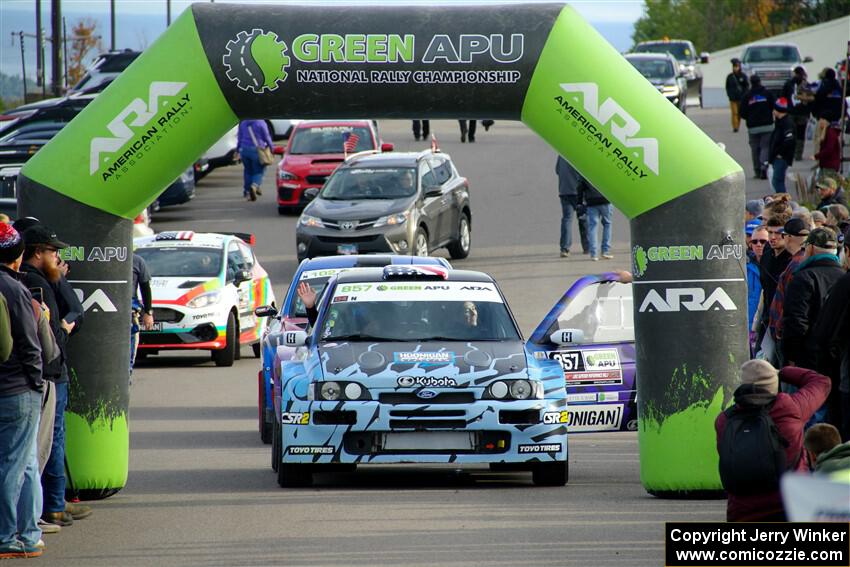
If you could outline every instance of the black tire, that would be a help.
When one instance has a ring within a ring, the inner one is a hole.
[[[286,463],[280,462],[278,469],[278,483],[280,487],[287,488],[308,487],[312,485],[313,479],[312,467],[308,464],[296,463]]]
[[[460,219],[458,229],[458,239],[450,244],[447,248],[452,259],[463,259],[468,257],[471,247],[471,226],[468,215],[462,212]]]
[[[224,349],[212,351],[212,359],[217,367],[228,367],[232,366],[236,357],[236,352],[238,348],[238,340],[235,317],[231,312],[228,317],[226,328],[226,344]]]
[[[424,229],[420,226],[417,230],[414,236],[412,251],[412,255],[419,256],[429,256],[428,236]]]
[[[541,463],[534,466],[532,470],[532,479],[534,484],[540,486],[563,486],[568,482],[569,472],[569,466],[567,461],[562,462],[557,461],[553,462]]]
[[[265,418],[266,412],[265,386],[262,378],[259,378],[260,381],[259,388],[258,404],[259,408],[259,428],[261,440],[264,444],[271,444],[273,435],[272,430],[272,424],[267,422]]]
[[[271,467],[274,472],[278,471],[281,461],[281,433],[280,426],[276,420],[272,423],[272,436]]]
[[[287,215],[290,213],[290,207],[278,206],[278,214],[282,216]]]
[[[254,357],[257,358],[261,358],[262,352],[262,343],[258,342],[251,345]]]

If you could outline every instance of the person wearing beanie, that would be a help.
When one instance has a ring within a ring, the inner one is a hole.
[[[785,440],[785,459],[787,470],[804,472],[808,471],[809,458],[803,443],[803,436],[806,423],[824,402],[830,390],[830,379],[814,371],[795,367],[786,367],[779,371],[768,362],[756,359],[745,362],[741,368],[741,384],[733,393],[734,404],[731,410],[766,407],[780,437]],[[727,521],[786,521],[780,492],[777,488],[750,494],[727,493]],[[729,417],[725,411],[719,414],[715,421],[715,427],[719,452]],[[790,394],[778,390],[781,381],[798,389]]]
[[[763,199],[754,199],[747,201],[745,207],[745,223],[753,220],[761,218],[764,210],[764,203]]]
[[[740,124],[740,106],[742,98],[749,88],[749,82],[745,73],[742,72],[741,61],[737,58],[731,59],[732,68],[732,72],[727,75],[725,87],[731,114],[731,123],[733,132],[738,132]]]
[[[848,207],[848,203],[846,193],[842,187],[840,187],[835,179],[831,177],[823,177],[814,184],[821,199],[816,208],[821,209],[834,204],[839,204]]]
[[[786,193],[785,180],[787,169],[793,164],[796,142],[793,120],[788,113],[790,103],[787,98],[781,97],[774,102],[773,115],[775,119],[774,128],[770,138],[768,161],[773,167],[772,186],[775,193]]]
[[[750,78],[750,89],[743,95],[740,105],[740,116],[746,123],[748,131],[748,141],[750,146],[755,178],[767,179],[766,174],[771,135],[774,128],[774,123],[772,112],[774,101],[773,95],[762,85],[760,77],[754,74]]]
[[[0,365],[0,415],[5,416],[0,422],[0,495],[0,558],[37,557],[43,552],[37,545],[42,534],[37,522],[41,509],[42,500],[36,441],[42,398],[42,357],[30,292],[21,282],[20,267],[24,250],[24,242],[18,231],[8,224],[0,224],[0,293],[7,300],[13,344],[9,358]]]

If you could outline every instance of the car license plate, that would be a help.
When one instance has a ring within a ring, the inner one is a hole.
[[[352,255],[358,253],[358,249],[356,244],[342,244],[337,246],[337,253],[341,255]]]
[[[457,432],[393,432],[384,434],[382,446],[386,450],[425,450],[432,451],[436,450],[443,451],[468,451],[473,450],[475,433],[467,431],[459,431]]]

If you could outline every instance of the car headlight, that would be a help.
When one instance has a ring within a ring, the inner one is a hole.
[[[544,395],[543,386],[541,382],[528,380],[499,380],[491,384],[485,391],[483,397],[485,399],[495,399],[509,401],[516,400],[539,399],[543,399]]]
[[[278,179],[284,181],[293,181],[298,179],[298,176],[286,170],[282,169],[278,171]]]
[[[662,87],[662,93],[666,95],[675,95],[679,94],[679,87],[676,85],[667,85]]]
[[[221,291],[212,291],[200,295],[187,302],[187,306],[194,309],[201,308],[216,304],[221,300]]]
[[[320,393],[321,399],[329,401],[334,401],[340,399],[341,390],[340,385],[336,382],[331,381],[322,383],[320,389]]]
[[[324,225],[320,218],[305,214],[302,214],[299,220],[299,224],[303,226],[316,227],[324,227]]]
[[[409,217],[411,211],[405,211],[405,212],[389,215],[381,217],[375,222],[374,227],[379,227],[387,225],[399,225],[404,223]]]

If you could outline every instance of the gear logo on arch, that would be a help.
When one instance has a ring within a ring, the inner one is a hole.
[[[275,90],[288,76],[287,69],[290,65],[290,59],[287,53],[287,45],[273,32],[265,32],[261,29],[255,28],[250,33],[243,31],[238,33],[236,38],[228,41],[222,61],[226,71],[226,76],[242,90],[259,94]]]

